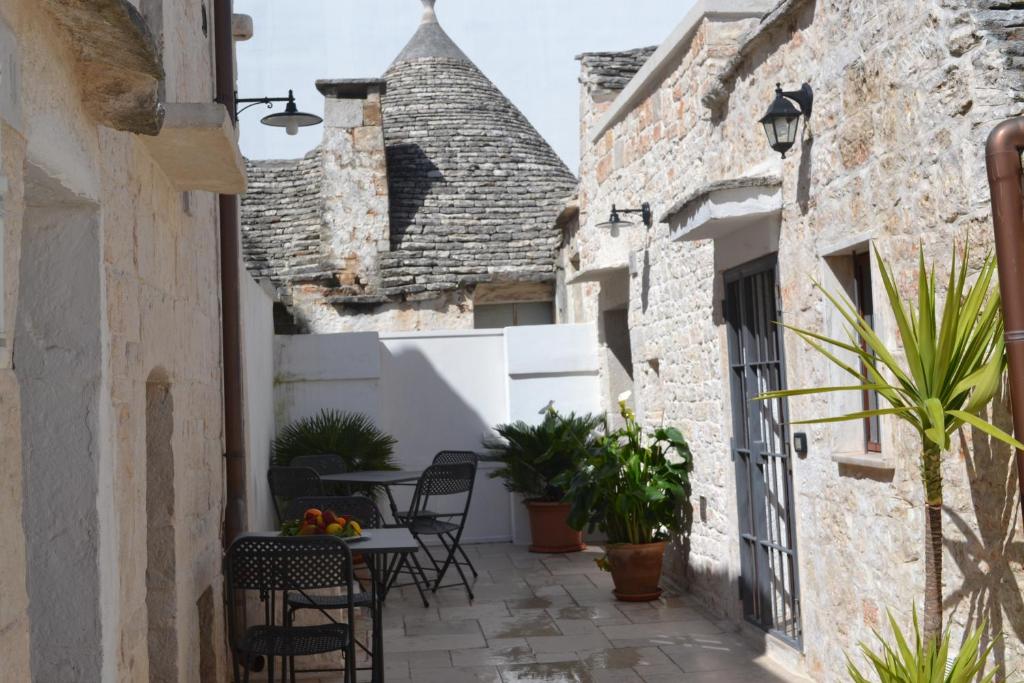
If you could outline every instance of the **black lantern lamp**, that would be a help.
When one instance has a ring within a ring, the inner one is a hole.
[[[813,102],[813,92],[809,84],[804,83],[799,91],[783,91],[780,84],[777,85],[775,98],[764,117],[760,119],[771,147],[785,158],[787,152],[793,145],[797,139],[800,115],[808,119],[811,113]],[[799,110],[793,103],[800,105]]]
[[[236,111],[236,116],[245,110],[258,104],[265,104],[268,108],[273,106],[273,102],[286,102],[285,111],[270,114],[261,119],[261,123],[268,126],[285,128],[288,135],[294,135],[298,134],[298,128],[316,125],[322,123],[323,119],[316,115],[298,111],[292,91],[290,89],[288,97],[236,98],[236,103],[250,103]]]
[[[621,214],[640,214],[643,224],[649,228],[653,225],[653,217],[651,208],[648,202],[644,202],[639,209],[618,209],[614,204],[608,221],[597,224],[597,228],[613,229],[633,225],[632,221],[622,219]]]

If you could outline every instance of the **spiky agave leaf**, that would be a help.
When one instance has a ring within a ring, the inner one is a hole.
[[[959,262],[954,248],[942,317],[937,319],[938,307],[934,270],[927,270],[922,249],[919,254],[920,267],[916,307],[908,307],[898,291],[890,268],[875,249],[876,258],[887,299],[901,337],[905,359],[898,359],[878,336],[845,294],[835,295],[816,282],[816,286],[841,315],[847,326],[848,341],[788,325],[784,326],[843,371],[855,378],[858,384],[782,390],[761,394],[758,400],[853,390],[874,390],[892,407],[801,421],[797,424],[857,420],[876,415],[895,415],[915,428],[925,441],[944,451],[949,447],[951,435],[965,423],[1006,444],[1024,449],[1024,444],[976,413],[989,404],[998,390],[1006,365],[999,291],[993,285],[996,264],[993,255],[987,255],[976,280],[968,285],[969,252]],[[857,369],[830,349],[853,354],[861,367]]]

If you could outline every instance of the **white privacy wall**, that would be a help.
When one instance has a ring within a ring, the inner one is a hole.
[[[382,429],[397,438],[396,457],[401,469],[425,469],[437,451],[448,449],[482,451],[481,442],[495,424],[514,420],[539,421],[542,410],[552,399],[561,411],[594,412],[600,409],[596,328],[590,324],[556,325],[487,330],[391,334],[355,333],[324,335],[280,336],[275,338],[276,369],[274,395],[276,428],[325,408],[363,412],[375,420]],[[479,473],[465,539],[472,541],[528,541],[528,533],[518,517],[520,507],[504,489],[501,481],[489,478],[496,465],[483,461]],[[411,489],[397,488],[400,504],[408,501]]]

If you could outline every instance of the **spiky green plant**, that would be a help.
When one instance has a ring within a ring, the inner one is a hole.
[[[882,341],[845,295],[835,295],[814,283],[845,320],[847,339],[841,340],[789,325],[784,326],[857,381],[855,385],[818,387],[770,392],[757,398],[761,400],[838,391],[876,391],[889,407],[800,422],[805,423],[828,423],[890,414],[912,426],[921,437],[920,473],[925,495],[925,559],[924,632],[926,639],[937,639],[942,630],[942,457],[949,450],[951,435],[966,423],[992,437],[1020,449],[1024,445],[976,413],[991,402],[1000,385],[1006,365],[999,291],[993,284],[996,266],[993,256],[986,257],[975,281],[968,285],[968,253],[959,261],[954,247],[944,307],[940,317],[935,275],[925,267],[923,248],[919,254],[917,306],[904,302],[896,287],[891,271],[876,249],[875,253],[889,306],[901,337],[905,358],[901,358]],[[859,368],[847,363],[836,355],[836,348],[857,357]]]
[[[997,665],[986,671],[987,664],[998,635],[986,646],[982,647],[982,639],[986,623],[982,624],[963,641],[959,650],[953,658],[949,658],[951,635],[948,629],[941,639],[923,639],[915,607],[913,615],[914,643],[909,643],[890,612],[889,619],[895,644],[890,644],[875,630],[875,635],[883,647],[878,651],[872,651],[867,644],[861,643],[860,648],[877,675],[877,679],[870,679],[858,669],[847,655],[847,671],[853,683],[973,683],[992,683],[1000,671]]]
[[[363,414],[324,409],[319,414],[294,421],[283,428],[275,439],[272,447],[274,464],[278,466],[288,466],[294,458],[304,455],[336,454],[342,457],[348,471],[383,470],[397,470],[393,460],[393,452],[396,440],[379,429],[372,420]]]
[[[566,492],[554,482],[561,475],[575,470],[593,448],[596,441],[596,430],[605,423],[602,417],[590,414],[579,416],[574,413],[561,414],[550,406],[539,424],[531,425],[521,421],[495,426],[498,436],[485,439],[483,444],[503,465],[490,474],[491,478],[503,478],[507,490],[521,494],[529,500],[560,502]]]

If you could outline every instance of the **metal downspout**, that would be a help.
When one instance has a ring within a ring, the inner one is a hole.
[[[226,498],[222,542],[226,549],[246,528],[246,474],[243,425],[243,385],[241,361],[240,286],[240,234],[238,196],[220,194],[219,202],[222,314]],[[235,71],[232,26],[233,9],[231,0],[214,0],[214,19],[216,71],[216,100],[226,107],[233,121],[235,120]]]
[[[1014,433],[1019,440],[1024,433],[1024,192],[1021,153],[1024,148],[1024,116],[1004,121],[995,127],[989,135],[986,146],[986,163],[990,188],[999,283],[1005,328],[1005,337],[1009,371],[1009,385]],[[1016,450],[1019,501],[1024,519],[1024,452]]]

